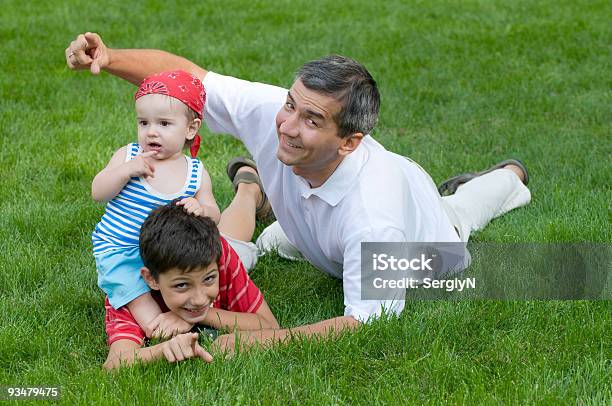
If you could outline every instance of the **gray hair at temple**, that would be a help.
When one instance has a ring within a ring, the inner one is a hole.
[[[380,97],[376,82],[364,66],[351,58],[337,55],[331,55],[305,63],[296,75],[296,80],[301,80],[305,87],[311,90],[323,93],[332,97],[342,104],[342,109],[334,118],[339,128],[339,137],[344,138],[354,133],[359,132],[366,134],[370,133],[377,123],[380,106]]]

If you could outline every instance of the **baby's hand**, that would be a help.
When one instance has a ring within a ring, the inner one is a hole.
[[[198,333],[189,333],[187,334],[181,334],[162,344],[163,353],[168,362],[172,363],[185,360],[186,359],[198,357],[207,362],[212,362],[213,357],[198,344]]]
[[[137,156],[133,159],[129,161],[124,164],[128,171],[130,177],[137,177],[141,176],[148,177],[153,177],[155,168],[149,161],[150,160],[146,159],[151,157],[157,153],[157,151],[149,151],[141,154]]]
[[[182,206],[187,213],[192,214],[196,216],[206,216],[205,210],[195,198],[189,197],[190,198],[185,198],[176,203],[177,205]]]
[[[160,313],[149,325],[148,328],[152,333],[151,338],[164,338],[173,337],[179,334],[189,332],[194,325],[187,322],[172,312]]]

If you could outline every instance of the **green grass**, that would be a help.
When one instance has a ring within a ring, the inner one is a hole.
[[[531,172],[532,204],[496,220],[472,239],[487,242],[610,242],[612,85],[612,8],[607,1],[456,1],[238,2],[164,2],[14,1],[3,2],[0,18],[0,130],[0,385],[61,385],[64,403],[312,403],[484,403],[611,404],[612,308],[609,301],[525,302],[471,301],[455,302],[431,301],[409,302],[401,318],[379,321],[331,342],[299,341],[264,352],[256,351],[206,365],[192,360],[173,366],[162,362],[109,375],[100,370],[106,354],[102,295],[96,286],[90,234],[104,209],[89,198],[91,180],[116,149],[134,139],[133,86],[104,74],[98,78],[66,69],[63,50],[78,32],[98,31],[110,46],[161,48],[184,56],[212,71],[289,87],[295,71],[305,61],[330,53],[349,55],[364,63],[379,83],[383,102],[380,122],[373,135],[389,149],[410,156],[426,168],[437,182],[460,171],[484,168],[509,155],[525,160]],[[269,256],[262,259],[252,274],[282,326],[293,326],[343,314],[341,284],[307,265]],[[231,186],[223,173],[226,160],[244,149],[229,137],[205,136],[203,150],[219,204],[224,208],[232,198]]]

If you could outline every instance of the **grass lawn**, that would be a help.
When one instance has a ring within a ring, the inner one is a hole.
[[[103,297],[97,286],[90,235],[104,208],[90,199],[90,181],[118,147],[136,139],[131,85],[104,74],[100,78],[67,70],[63,50],[78,33],[97,30],[111,48],[161,48],[184,56],[212,71],[287,87],[303,62],[332,52],[351,56],[364,63],[379,83],[383,103],[379,124],[372,135],[388,148],[417,160],[437,181],[461,171],[485,168],[509,155],[523,159],[531,170],[532,204],[496,220],[472,239],[485,242],[611,242],[612,75],[612,8],[608,1],[365,1],[324,2],[298,1],[165,2],[157,0],[130,2],[7,0],[0,14],[0,182],[0,385],[60,385],[64,403],[280,403],[342,404],[363,403],[524,403],[611,404],[612,308],[610,301],[544,301],[532,302],[470,301],[413,301],[399,319],[375,322],[333,341],[297,341],[271,350],[243,353],[228,361],[165,363],[134,367],[111,375],[100,370],[106,355]],[[251,274],[284,328],[343,314],[341,283],[306,265],[267,255]],[[203,155],[222,209],[232,198],[231,186],[224,173],[226,160],[244,150],[236,140],[204,132]]]

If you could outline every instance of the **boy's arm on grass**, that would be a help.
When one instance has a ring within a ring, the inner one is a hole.
[[[218,350],[222,352],[233,352],[236,348],[236,343],[240,349],[247,349],[255,345],[259,345],[263,347],[268,347],[278,343],[284,343],[294,337],[307,337],[305,338],[335,336],[346,330],[355,330],[361,323],[351,316],[341,316],[311,324],[288,329],[274,329],[255,331],[239,331],[219,336],[212,345],[212,349]]]
[[[99,74],[100,70],[104,70],[112,74],[137,85],[147,76],[164,71],[181,69],[191,73],[201,79],[206,75],[207,71],[186,59],[161,50],[141,49],[108,49],[98,34],[88,32],[80,35],[65,49],[66,62],[69,68],[73,70],[89,69],[94,74]]]
[[[103,366],[106,370],[110,370],[125,366],[131,365],[137,361],[147,363],[164,358],[171,363],[185,360],[191,358],[200,358],[206,362],[212,362],[213,357],[198,344],[198,333],[181,334],[168,341],[148,347],[143,347],[134,341],[128,340],[119,340],[111,344],[108,356]]]
[[[129,161],[125,161],[127,148],[125,146],[116,151],[105,168],[97,174],[92,182],[92,197],[95,201],[106,202],[111,200],[117,196],[132,176],[148,176],[152,177],[154,173],[154,168],[152,164],[148,159],[157,152],[153,151],[146,152],[137,156],[133,159]]]
[[[201,323],[216,329],[223,329],[232,331],[239,330],[255,330],[278,329],[279,325],[269,307],[264,299],[256,313],[247,313],[235,312],[214,308],[210,308],[205,318]]]

